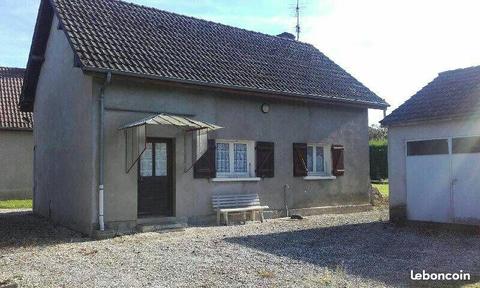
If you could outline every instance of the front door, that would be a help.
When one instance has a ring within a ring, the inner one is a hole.
[[[139,217],[146,216],[173,216],[173,187],[172,166],[173,162],[172,155],[172,141],[169,139],[155,138],[147,138],[146,149],[143,153],[139,161],[138,182],[138,213]]]

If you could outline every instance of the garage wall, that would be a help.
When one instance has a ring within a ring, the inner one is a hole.
[[[406,219],[406,206],[407,200],[406,177],[406,172],[405,141],[410,140],[417,140],[438,138],[480,135],[480,125],[478,125],[478,120],[461,120],[441,121],[417,123],[413,125],[403,126],[393,126],[389,127],[388,136],[388,159],[389,173],[390,195],[390,216],[391,220],[402,220]]]
[[[0,200],[17,199],[24,199],[32,197],[32,190],[33,186],[32,182],[33,166],[33,134],[31,130],[26,131],[0,130],[0,163],[3,163],[0,166]]]

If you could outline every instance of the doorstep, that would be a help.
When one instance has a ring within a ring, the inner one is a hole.
[[[187,217],[146,217],[144,218],[138,218],[137,222],[136,231],[141,233],[148,232],[175,232],[184,231],[187,226]]]

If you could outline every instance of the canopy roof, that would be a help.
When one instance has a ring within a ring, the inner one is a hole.
[[[125,125],[119,128],[121,130],[148,124],[151,125],[172,125],[181,128],[185,130],[194,130],[207,129],[212,131],[223,128],[223,127],[213,124],[208,123],[203,121],[195,120],[182,116],[168,114],[162,113],[163,114],[153,115],[133,122]]]

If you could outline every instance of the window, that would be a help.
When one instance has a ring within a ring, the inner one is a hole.
[[[453,138],[452,141],[452,153],[454,154],[469,153],[480,153],[480,137],[464,137],[460,138]]]
[[[247,141],[221,140],[216,140],[216,165],[217,177],[232,178],[251,177],[253,174],[253,158],[253,142]]]
[[[448,143],[448,139],[436,139],[434,140],[412,141],[407,143],[407,155],[409,156],[432,155],[449,154]]]
[[[167,176],[167,143],[157,143],[147,142],[145,150],[141,156],[140,161],[140,177],[163,176]]]
[[[316,144],[307,144],[307,171],[308,175],[328,175],[327,162],[330,160],[325,156],[329,155],[328,150],[329,149],[326,145]]]

